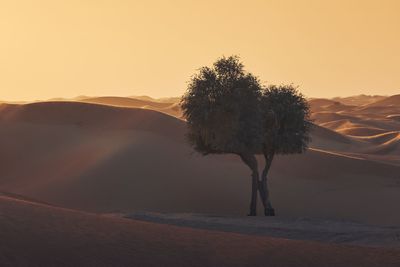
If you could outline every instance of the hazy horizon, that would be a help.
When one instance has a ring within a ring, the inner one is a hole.
[[[136,95],[78,95],[69,97],[55,96],[46,98],[28,99],[8,99],[2,98],[0,95],[0,101],[9,102],[29,102],[42,101],[61,100],[65,99],[66,100],[78,100],[81,98],[88,98],[107,97],[130,98],[150,97],[151,98],[157,100],[167,98],[178,98],[182,96],[180,95],[162,96],[158,97],[150,95],[140,94]],[[375,96],[389,97],[393,95],[375,94],[358,94],[356,95],[335,96],[329,97],[320,97],[306,96],[308,100],[309,99],[330,99],[341,98],[356,97],[362,96],[377,97]],[[398,95],[400,94],[396,94],[394,95]]]
[[[235,54],[241,56],[247,70],[260,77],[262,81],[270,83],[294,83],[307,97],[329,97],[365,94],[392,95],[399,92],[400,82],[398,63],[400,59],[400,16],[396,13],[400,8],[400,2],[391,0],[379,1],[296,1],[254,0],[247,2],[222,0],[217,2],[209,0],[195,3],[181,0],[144,2],[130,1],[81,1],[73,0],[67,2],[16,0],[0,4],[0,29],[2,33],[0,45],[0,69],[2,76],[0,83],[0,100],[17,101],[84,95],[150,95],[154,97],[180,95],[186,90],[186,83],[199,67],[210,65],[219,57]]]

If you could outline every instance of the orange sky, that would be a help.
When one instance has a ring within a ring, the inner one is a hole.
[[[27,100],[84,95],[134,95],[171,96],[183,94],[189,77],[198,67],[211,64],[218,56],[236,54],[240,55],[248,69],[265,81],[276,83],[296,83],[307,96],[319,97],[360,94],[400,94],[400,0],[334,0],[307,0],[250,0],[246,1],[224,0],[167,0],[163,1],[107,0],[11,0],[0,2],[0,99],[13,100]]]

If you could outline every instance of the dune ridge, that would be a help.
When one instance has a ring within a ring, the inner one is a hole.
[[[373,107],[379,107],[377,106],[384,107],[388,107],[395,106],[400,107],[400,94],[396,95],[393,95],[389,97],[379,100],[363,106],[364,108]]]

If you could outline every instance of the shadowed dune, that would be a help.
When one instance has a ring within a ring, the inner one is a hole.
[[[397,266],[400,262],[399,250],[332,245],[313,242],[282,239],[193,229],[91,214],[53,207],[0,195],[0,235],[2,239],[0,243],[0,261],[2,266],[167,266],[322,266],[388,266]]]
[[[0,105],[0,190],[19,194],[62,206],[91,211],[108,212],[146,210],[173,212],[193,212],[244,215],[248,208],[250,185],[250,171],[234,156],[216,156],[202,157],[193,153],[184,140],[185,122],[164,114],[150,110],[125,108],[70,102],[53,102],[25,105]],[[320,150],[311,150],[304,155],[283,156],[274,161],[270,180],[272,201],[281,217],[305,216],[348,219],[381,224],[400,224],[400,214],[393,212],[393,203],[400,203],[399,171],[400,167],[364,160],[338,152],[321,151],[338,146],[349,147],[354,145],[350,138],[316,126],[312,145]]]
[[[118,108],[109,106],[75,102],[40,102],[24,105],[8,105],[6,104],[0,105],[0,121],[5,123],[10,122],[21,122],[39,125],[67,125],[85,129],[94,129],[98,131],[111,130],[127,130],[132,129],[159,133],[171,137],[181,138],[185,127],[179,120],[159,112],[144,109]]]
[[[339,133],[318,125],[314,124],[311,129],[311,137],[312,137],[310,145],[311,147],[330,151],[345,151],[350,150],[355,146],[355,141],[348,137]]]
[[[385,136],[386,137],[391,136],[391,138],[384,141],[382,141],[381,145],[378,147],[369,152],[369,153],[376,154],[383,154],[385,155],[390,154],[394,154],[399,155],[400,153],[400,133],[398,132],[393,132],[395,133],[390,133]],[[376,141],[376,138],[374,138],[374,141]]]
[[[329,99],[321,98],[312,98],[314,99],[309,99],[308,103],[309,103],[311,109],[321,107],[333,105],[334,104],[339,102],[337,102]]]

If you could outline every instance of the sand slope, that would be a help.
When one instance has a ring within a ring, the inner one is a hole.
[[[182,112],[179,103],[179,99],[175,98],[155,99],[150,97],[142,96],[137,98],[131,97],[133,98],[125,97],[101,97],[81,99],[79,102],[100,104],[104,105],[108,105],[120,107],[141,108],[154,110],[162,112],[179,118],[182,117]]]
[[[90,104],[59,103],[40,103],[22,106],[8,105],[0,107],[0,190],[20,194],[62,206],[91,211],[108,212],[147,210],[173,212],[193,212],[244,215],[248,208],[250,185],[250,171],[236,156],[216,156],[202,157],[193,153],[184,140],[185,123],[181,120],[150,110],[122,108]],[[357,156],[346,155],[341,152],[325,150],[337,146],[348,149],[354,145],[351,140],[339,134],[317,127],[314,131],[315,150],[311,150],[304,155],[283,156],[276,159],[273,164],[270,182],[273,202],[280,216],[287,217],[300,216],[338,218],[390,225],[400,223],[400,214],[393,212],[393,203],[400,203],[399,167],[361,159]]]
[[[395,106],[400,107],[400,94],[396,95],[395,95],[379,100],[364,106],[365,108],[368,107],[390,107]]]
[[[400,122],[399,118],[400,110],[400,95],[396,95],[388,97],[374,96],[366,96],[362,95],[348,98],[320,99],[316,99],[310,100],[311,108],[311,117],[314,123],[324,128],[327,128],[338,133],[346,137],[350,140],[351,145],[347,146],[324,146],[329,150],[352,156],[355,156],[366,159],[393,164],[400,165],[400,150],[398,144],[398,135],[400,132]],[[338,101],[347,104],[354,104],[350,109],[337,108],[344,104],[337,105],[334,101]],[[391,137],[390,139],[377,137],[381,136]]]
[[[356,106],[346,105],[340,102],[327,99],[312,99],[308,101],[309,104],[311,109],[315,112],[328,111],[340,112],[341,111],[350,111],[354,109],[355,107]]]
[[[365,105],[382,100],[386,98],[386,96],[374,95],[365,95],[361,94],[363,95],[359,95],[347,97],[336,97],[331,100],[336,101],[342,103],[346,105],[360,106]]]
[[[304,266],[350,266],[354,267],[361,266],[398,266],[400,262],[400,252],[396,250],[340,246],[301,241],[292,241],[284,239],[251,236],[231,233],[216,232],[149,223],[72,211],[34,203],[5,196],[0,196],[0,234],[2,242],[0,242],[0,262],[2,266],[163,266]]]
[[[143,108],[147,107],[152,108],[165,108],[173,104],[174,103],[165,103],[149,100],[124,97],[114,97],[108,96],[110,97],[98,97],[81,99],[80,102],[92,103],[99,104],[110,105],[124,107],[130,107]]]

